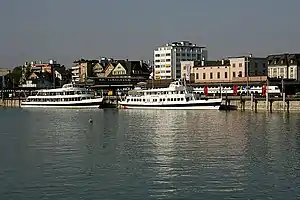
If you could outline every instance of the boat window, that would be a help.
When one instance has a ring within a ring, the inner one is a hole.
[[[181,98],[181,101],[184,101],[184,98]]]
[[[70,91],[70,95],[74,95],[76,93],[74,91]]]
[[[82,100],[85,100],[86,98],[87,97],[82,97]]]
[[[171,98],[171,101],[173,101],[173,98]]]
[[[186,99],[187,103],[189,100],[188,96]]]
[[[180,98],[177,98],[177,101],[180,101]]]
[[[167,98],[167,101],[170,101],[170,98]]]
[[[145,99],[142,100],[145,102]]]

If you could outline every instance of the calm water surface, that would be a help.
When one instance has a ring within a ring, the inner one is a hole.
[[[173,111],[105,110],[40,110],[0,109],[0,199],[26,200],[57,199],[71,200],[78,199],[228,199],[300,199],[300,114],[266,113],[206,111]],[[89,123],[89,118],[93,118],[93,124]]]

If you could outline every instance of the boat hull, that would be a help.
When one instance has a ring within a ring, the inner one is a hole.
[[[93,99],[93,101],[83,101],[57,102],[22,102],[21,104],[21,108],[99,108],[99,107],[103,100],[103,98],[98,98],[100,99]]]
[[[221,100],[207,101],[202,101],[196,102],[198,101],[188,103],[176,104],[153,104],[149,103],[139,104],[130,104],[125,102],[121,102],[119,108],[124,109],[150,109],[169,110],[219,110],[221,103],[222,100],[220,99]]]

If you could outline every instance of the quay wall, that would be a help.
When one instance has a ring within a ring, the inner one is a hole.
[[[243,110],[262,111],[299,111],[300,113],[300,101],[285,101],[287,102],[279,101],[269,101],[268,103],[265,101],[260,100],[251,102],[250,100],[248,101],[234,100],[230,100],[230,102],[227,102],[227,105],[235,106],[237,109],[238,110]],[[226,103],[224,100],[222,104],[226,105],[224,104]]]
[[[0,107],[20,107],[22,99],[0,99]]]

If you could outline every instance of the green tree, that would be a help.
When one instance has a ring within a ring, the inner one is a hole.
[[[19,67],[15,67],[10,73],[5,76],[6,83],[6,87],[10,88],[15,87],[17,87],[22,76],[22,66],[17,66]]]

